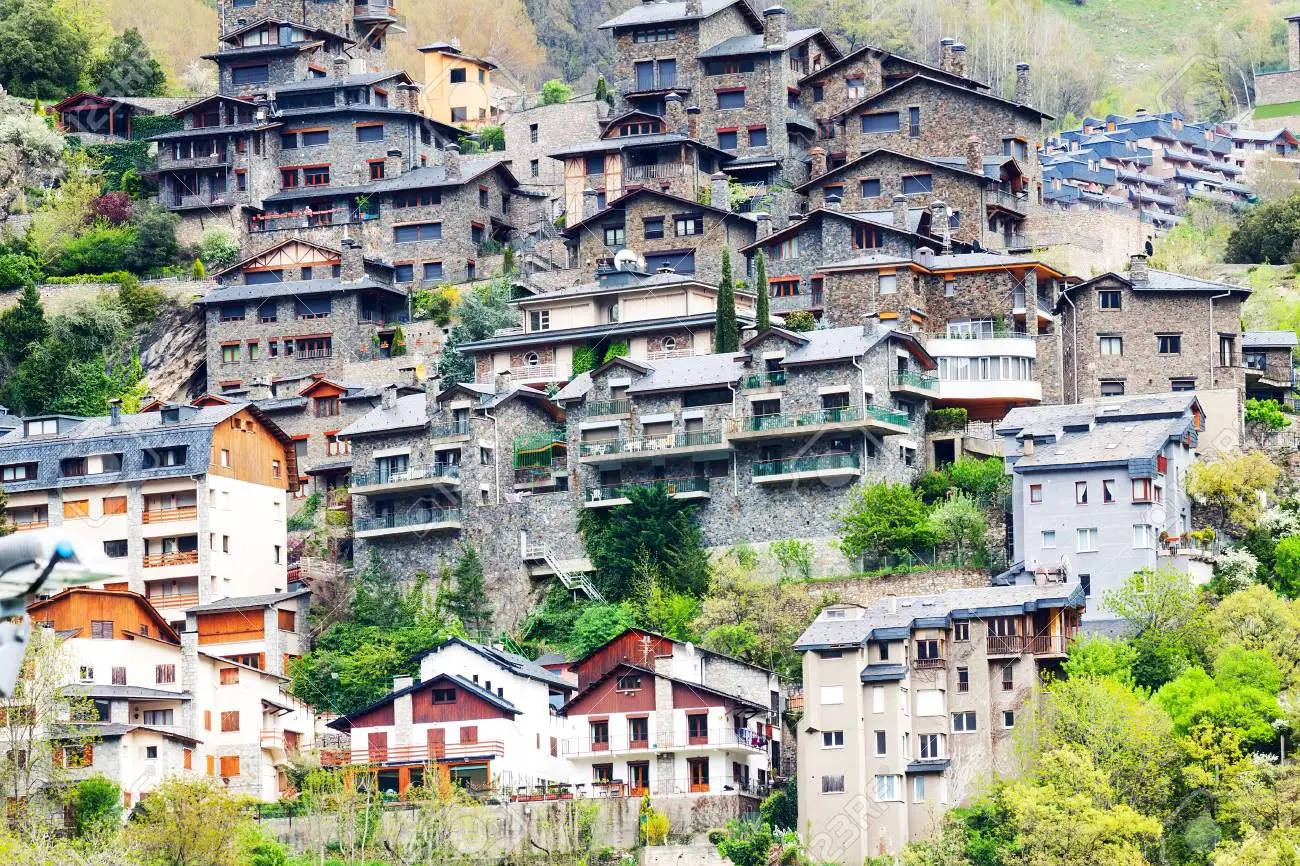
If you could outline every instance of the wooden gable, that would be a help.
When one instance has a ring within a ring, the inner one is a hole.
[[[656,694],[655,675],[646,671],[619,665],[614,667],[584,693],[577,696],[563,711],[569,716],[581,716],[631,712],[651,711],[656,709]],[[639,689],[619,689],[620,679],[625,675],[639,677]]]
[[[340,396],[346,393],[346,388],[322,377],[316,379],[299,392],[299,396],[310,397],[325,397]]]
[[[200,613],[196,615],[198,639],[199,645],[230,643],[246,641],[261,640],[265,635],[265,616],[263,608],[259,607],[254,609]]]
[[[92,622],[112,622],[112,639],[128,639],[128,633],[137,634],[145,633],[164,641],[179,644],[179,637],[169,624],[143,596],[129,591],[76,587],[67,589],[48,599],[36,602],[27,609],[33,621],[51,624],[56,631],[78,631],[77,638],[92,638]]]
[[[213,428],[209,473],[281,489],[296,490],[297,478],[296,452],[290,439],[261,413],[247,407],[217,425]]]
[[[420,723],[465,721],[512,718],[513,714],[467,689],[447,676],[437,676],[421,685],[411,692],[413,722]],[[435,690],[455,689],[455,701],[448,703],[434,703],[433,696]]]
[[[617,665],[624,663],[629,663],[648,668],[654,668],[655,658],[672,656],[673,641],[669,638],[638,629],[630,629],[575,663],[569,668],[578,674],[578,689],[583,690]]]
[[[260,271],[292,268],[296,269],[304,266],[317,267],[330,267],[341,264],[340,251],[331,248],[296,238],[292,238],[254,255],[214,275],[219,277],[249,271]]]

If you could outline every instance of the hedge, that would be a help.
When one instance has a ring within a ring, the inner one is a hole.
[[[50,276],[45,279],[45,283],[50,284],[120,284],[126,279],[137,279],[134,275],[124,271],[116,271],[98,274],[82,274],[66,276]]]

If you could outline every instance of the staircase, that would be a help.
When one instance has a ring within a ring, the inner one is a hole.
[[[601,602],[606,601],[585,573],[573,574],[563,568],[546,545],[529,546],[525,551],[524,558],[526,562],[543,561],[553,572],[565,588],[575,593],[582,592],[591,600]]]

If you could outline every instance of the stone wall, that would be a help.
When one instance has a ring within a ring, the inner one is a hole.
[[[564,193],[563,161],[551,158],[549,154],[566,147],[592,141],[599,137],[602,121],[609,110],[607,103],[590,100],[575,100],[567,103],[534,107],[507,115],[503,122],[506,148],[502,156],[511,162],[512,171],[521,184],[545,194],[552,200],[562,200]],[[534,161],[538,172],[532,173]],[[536,141],[531,130],[535,126]]]
[[[1037,209],[1025,230],[1029,241],[1033,244],[1036,257],[1068,275],[1089,278],[1108,272],[1117,272],[1126,269],[1131,254],[1141,252],[1148,241],[1153,242],[1156,236],[1154,225],[1139,220],[1136,212],[1099,209],[1079,209],[1063,210],[1053,207]]]
[[[63,313],[83,303],[94,301],[103,293],[116,291],[116,284],[96,283],[46,283],[37,287],[47,316]],[[209,280],[161,279],[145,281],[144,286],[158,289],[167,297],[181,304],[187,304],[217,287],[216,282]],[[0,293],[0,312],[16,305],[20,296],[19,292]]]
[[[1256,73],[1254,79],[1256,94],[1256,104],[1261,106],[1300,101],[1300,70],[1291,69],[1285,71],[1266,73]],[[1289,30],[1294,31],[1295,25],[1289,22]]]
[[[937,595],[954,589],[975,588],[989,585],[989,574],[987,570],[935,569],[937,570],[887,575],[874,578],[849,578],[819,581],[809,584],[809,589],[814,598],[820,600],[837,599],[841,602],[869,606],[889,596]]]

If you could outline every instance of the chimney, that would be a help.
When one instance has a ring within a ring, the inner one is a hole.
[[[1029,73],[1030,67],[1029,63],[1025,62],[1021,62],[1016,65],[1016,81],[1014,95],[1014,101],[1023,105],[1028,105],[1030,101],[1030,77]]]
[[[686,0],[685,7],[685,18],[703,18],[702,0]]]
[[[120,426],[121,422],[121,399],[114,398],[109,401],[109,420],[110,426]]]
[[[364,261],[361,242],[346,235],[340,240],[340,279],[347,281],[357,281],[363,279],[365,275]]]
[[[494,389],[496,394],[502,394],[510,390],[512,385],[512,375],[509,369],[505,369],[497,372],[494,382]]]
[[[419,113],[419,95],[420,85],[412,83],[410,84],[401,84],[397,86],[398,102],[398,107],[414,113]]]
[[[711,175],[710,179],[711,187],[711,203],[713,207],[729,211],[731,208],[728,187],[728,177],[724,172],[718,171]]]
[[[1288,48],[1289,70],[1295,70],[1300,69],[1300,20],[1289,20],[1287,40]]]
[[[676,93],[670,93],[665,96],[665,116],[664,114],[666,132],[673,133],[685,134],[687,130],[686,118],[681,96]]]
[[[810,179],[814,179],[826,173],[827,169],[827,155],[825,149],[819,146],[815,146],[808,151],[811,160]]]
[[[951,67],[951,51],[952,47],[955,43],[955,39],[950,37],[946,37],[940,40],[940,51],[939,68],[945,71],[949,71]]]
[[[447,41],[455,51],[460,51],[461,47],[461,42],[460,37],[457,35],[452,37]]]
[[[444,149],[444,165],[447,179],[460,179],[460,148],[456,143],[450,143]]]
[[[340,79],[347,77],[350,63],[349,58],[345,56],[338,56],[333,58],[332,66],[333,78]]]
[[[896,227],[905,231],[909,230],[908,217],[908,204],[906,196],[900,193],[893,196],[892,203],[892,224]]]
[[[1135,110],[1135,118],[1146,118],[1148,113],[1146,108],[1142,107]]]
[[[393,681],[393,691],[396,692],[414,685],[414,680],[412,676],[408,675],[402,676],[394,676]]]
[[[594,216],[597,210],[598,193],[593,189],[589,187],[583,190],[583,200],[580,218],[584,220]]]
[[[948,208],[945,202],[940,200],[936,200],[931,203],[931,232],[934,233],[937,226],[939,236],[942,240],[942,253],[946,255],[951,253],[951,231]]]
[[[403,161],[401,149],[393,149],[387,150],[384,163],[384,178],[395,178],[401,175],[403,167]]]
[[[381,394],[381,408],[387,410],[395,408],[397,401],[397,386],[394,384],[388,384],[383,387]]]
[[[913,257],[915,262],[921,266],[929,269],[933,269],[935,254],[933,250],[925,246],[920,246],[914,252]]]
[[[966,77],[966,46],[961,43],[956,43],[952,46],[951,53],[951,67],[950,72],[955,75],[962,77]]]
[[[826,209],[834,211],[840,211],[842,207],[841,197],[836,194],[830,194],[825,199],[824,205]]]
[[[1131,282],[1144,284],[1148,282],[1148,266],[1147,255],[1140,253],[1130,255],[1129,278]]]
[[[966,160],[966,169],[971,172],[983,175],[983,159],[981,142],[979,137],[975,135],[971,135],[966,140],[965,158]]]
[[[1021,454],[1024,456],[1030,456],[1034,454],[1035,444],[1032,436],[1027,436],[1021,440]]]
[[[755,217],[757,226],[756,239],[761,239],[771,234],[772,230],[772,221],[771,216],[768,212],[760,211],[755,213]]]
[[[768,47],[784,47],[787,37],[787,14],[785,8],[779,5],[774,5],[764,10],[764,45]]]
[[[701,108],[697,105],[693,105],[686,108],[686,134],[688,138],[699,141],[699,119],[701,112]]]
[[[871,314],[864,314],[860,316],[862,324],[863,333],[867,336],[871,336],[874,330],[873,317]]]
[[[267,399],[274,396],[271,386],[270,380],[266,378],[259,378],[251,380],[248,384],[248,392],[247,396],[249,400]]]

